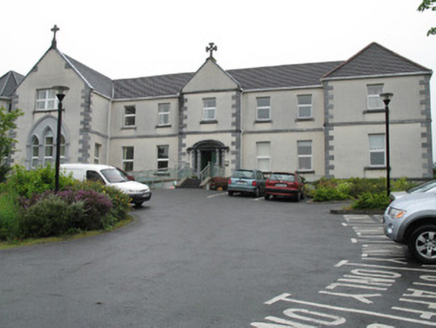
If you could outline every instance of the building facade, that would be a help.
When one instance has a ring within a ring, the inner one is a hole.
[[[256,168],[265,172],[278,171],[297,171],[309,180],[316,180],[324,176],[337,178],[386,176],[386,137],[384,104],[378,94],[389,91],[395,95],[390,104],[390,157],[392,178],[406,177],[420,179],[432,177],[432,156],[430,86],[432,71],[397,54],[374,42],[346,61],[340,61],[230,70],[222,69],[211,54],[196,72],[127,79],[113,80],[62,53],[53,38],[52,45],[26,76],[11,72],[0,78],[0,92],[5,79],[18,76],[16,87],[0,95],[0,101],[5,107],[20,108],[25,114],[18,119],[16,151],[11,158],[12,163],[24,165],[28,169],[54,162],[56,148],[57,102],[53,86],[60,85],[70,88],[63,102],[61,162],[101,163],[122,167],[125,171],[164,170],[185,163],[197,174],[212,164],[217,175],[229,176],[233,170],[240,168]]]

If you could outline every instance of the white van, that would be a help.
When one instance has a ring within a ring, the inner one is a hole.
[[[121,190],[131,198],[130,202],[134,204],[138,207],[142,205],[143,202],[151,199],[152,193],[149,187],[145,184],[135,181],[131,181],[118,169],[112,166],[96,164],[60,164],[60,170],[67,175],[71,173],[74,178],[82,181],[87,180],[93,180],[102,182],[106,185],[113,186]]]

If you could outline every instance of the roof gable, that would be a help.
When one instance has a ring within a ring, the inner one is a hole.
[[[325,78],[345,78],[370,76],[400,75],[405,74],[431,74],[433,71],[415,63],[408,59],[399,55],[392,51],[387,49],[376,43],[372,43],[365,48],[338,67],[333,70],[329,73],[325,75]]]
[[[182,92],[199,92],[225,90],[231,90],[236,89],[240,87],[237,81],[230,75],[218,65],[213,57],[209,57],[206,61],[195,74],[187,84],[183,87]]]

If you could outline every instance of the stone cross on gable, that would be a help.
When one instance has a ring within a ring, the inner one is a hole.
[[[56,48],[57,46],[56,35],[57,31],[61,30],[56,26],[58,25],[54,25],[54,27],[50,30],[54,33],[52,43],[51,48]]]
[[[211,42],[207,48],[206,46],[206,52],[210,52],[210,54],[209,58],[213,58],[213,51],[217,51],[217,46],[213,44],[215,43]]]

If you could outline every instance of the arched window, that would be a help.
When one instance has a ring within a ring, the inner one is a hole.
[[[54,138],[53,134],[51,130],[47,130],[44,137],[44,166],[45,166],[49,163],[53,164],[54,150]]]
[[[34,136],[32,138],[32,152],[31,165],[33,168],[39,165],[39,141],[38,137]]]
[[[62,134],[61,136],[60,147],[60,157],[61,163],[65,163],[65,138]]]

